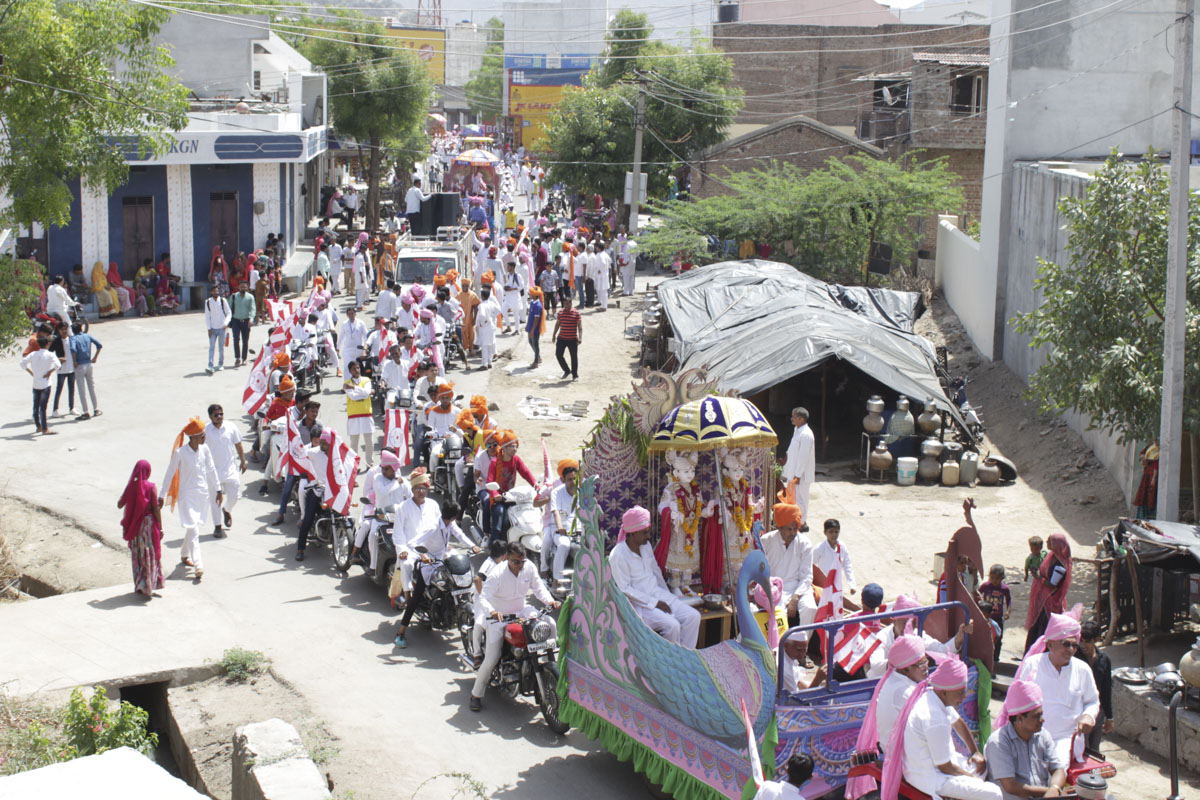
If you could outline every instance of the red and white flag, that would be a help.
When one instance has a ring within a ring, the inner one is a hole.
[[[409,445],[409,429],[411,422],[411,411],[407,409],[394,409],[386,409],[384,421],[384,448],[393,450],[401,460],[403,466],[411,465],[412,457],[411,449]]]
[[[247,413],[253,415],[267,402],[268,396],[269,374],[269,365],[265,357],[266,350],[260,349],[248,376],[247,385],[243,393],[243,406]]]
[[[744,698],[742,698],[740,703],[747,736],[747,745],[751,771],[751,778],[754,782],[756,787],[761,787],[765,779],[757,740],[754,734],[752,722]]]
[[[273,300],[269,299],[266,301],[268,313],[271,319],[277,323],[291,316],[294,311],[294,306],[293,301]]]
[[[288,474],[289,469],[292,474],[302,475],[311,480],[315,480],[316,476],[315,466],[308,455],[307,448],[301,436],[298,423],[291,411],[285,414],[286,420],[286,446],[283,456],[280,460],[280,476]]]
[[[357,475],[359,456],[345,443],[337,432],[334,430],[328,456],[328,463],[325,483],[329,492],[325,503],[339,514],[348,515],[352,504]]]
[[[285,350],[291,338],[292,321],[278,321],[270,335],[269,344],[272,353]]]
[[[867,625],[860,623],[850,623],[841,628],[835,638],[834,651],[834,660],[848,673],[853,674],[869,662],[870,656],[881,644],[881,634],[870,630]]]

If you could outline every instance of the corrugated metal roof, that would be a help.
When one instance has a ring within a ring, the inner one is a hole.
[[[987,48],[969,49],[939,50],[933,49],[913,52],[913,60],[919,63],[937,63],[952,66],[990,66],[990,56]]]

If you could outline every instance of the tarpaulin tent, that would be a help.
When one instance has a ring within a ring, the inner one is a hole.
[[[781,263],[755,259],[717,263],[695,269],[663,282],[656,291],[675,337],[675,351],[682,370],[701,366],[725,388],[749,397],[833,358],[841,359],[899,393],[921,401],[930,397],[961,426],[965,424],[956,406],[947,398],[935,371],[936,353],[930,342],[914,332],[914,324],[923,309],[920,293],[828,284]]]

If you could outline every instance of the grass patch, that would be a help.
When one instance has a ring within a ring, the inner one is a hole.
[[[250,650],[239,647],[235,647],[225,650],[220,662],[225,671],[226,679],[233,683],[241,683],[249,681],[266,671],[271,661],[262,652]]]

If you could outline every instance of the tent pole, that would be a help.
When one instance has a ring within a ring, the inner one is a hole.
[[[733,582],[730,578],[730,565],[728,543],[728,539],[725,533],[726,523],[734,524],[731,513],[727,513],[721,466],[721,460],[718,449],[711,450],[714,456],[716,470],[718,491],[721,514],[720,520],[721,526],[721,545],[724,556],[723,561],[723,570],[727,586],[734,586]]]
[[[822,386],[821,401],[821,461],[827,461],[827,435],[826,431],[827,385],[827,376],[829,364],[828,359],[822,363],[821,388]]]

